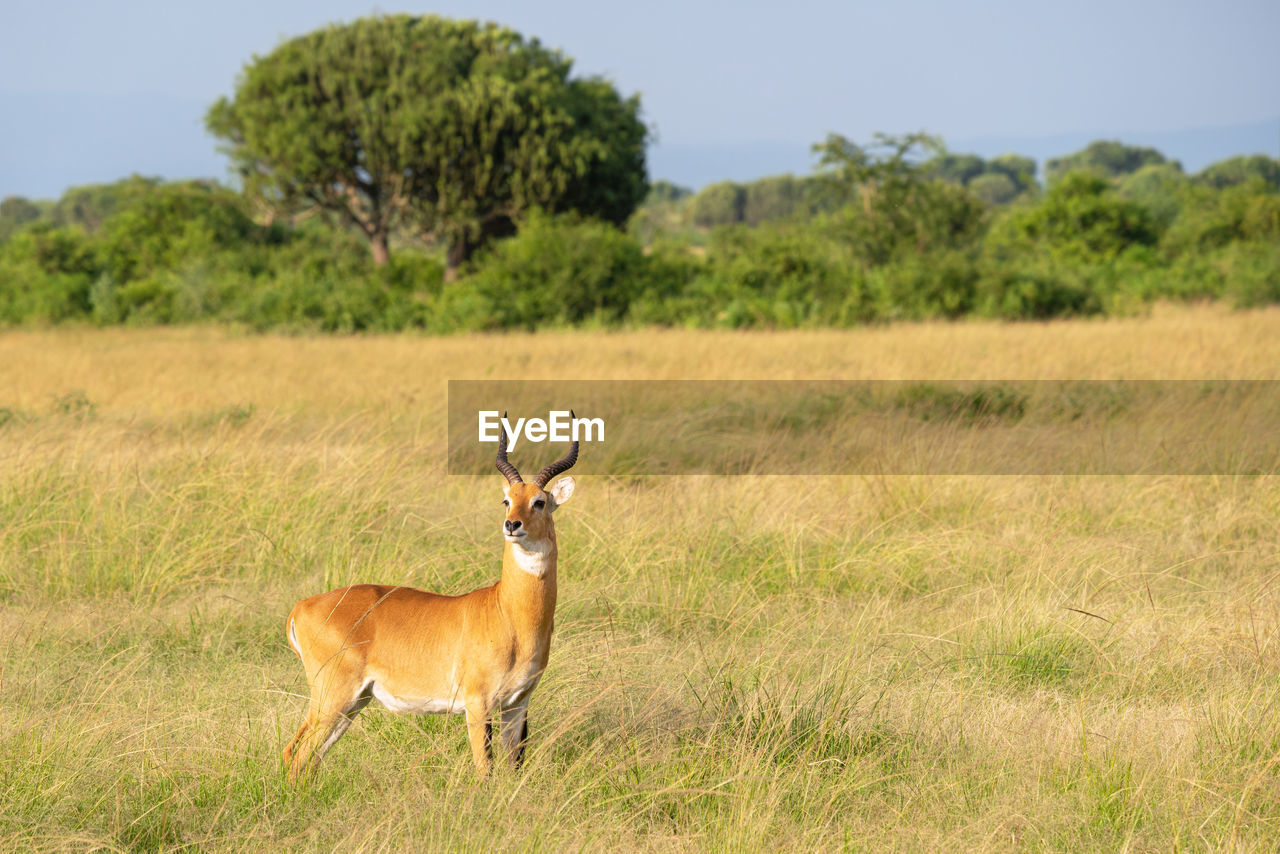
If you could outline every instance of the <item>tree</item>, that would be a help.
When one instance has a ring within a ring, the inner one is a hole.
[[[1172,255],[1207,252],[1237,241],[1258,240],[1274,240],[1280,237],[1280,195],[1259,176],[1217,191],[1208,183],[1194,181],[1184,190],[1184,201],[1175,219],[1164,236],[1162,247]]]
[[[450,274],[487,240],[512,232],[530,209],[573,210],[621,224],[644,196],[647,185],[644,160],[645,125],[640,121],[638,98],[623,99],[610,84],[597,78],[570,79],[571,60],[496,24],[394,14],[333,26],[291,40],[245,66],[232,100],[220,99],[208,111],[207,126],[225,145],[247,193],[270,211],[293,213],[316,211],[337,216],[368,238],[375,263],[387,263],[391,229],[400,223],[447,245]]]
[[[957,154],[940,150],[937,154],[922,166],[926,174],[948,182],[969,188],[974,195],[989,205],[1005,204],[1032,187],[1035,181],[1035,160],[1015,154],[1005,154],[987,161],[974,154]]]
[[[39,219],[41,212],[40,206],[24,197],[16,196],[9,196],[0,201],[0,242],[6,240],[9,235],[24,225]]]
[[[828,199],[845,204],[844,210],[834,218],[842,236],[869,266],[884,264],[900,256],[959,247],[974,239],[983,226],[983,204],[965,188],[933,177],[923,165],[926,153],[942,153],[941,140],[921,132],[902,136],[876,134],[869,146],[860,146],[837,134],[830,134],[825,141],[812,147],[820,156],[818,180],[824,184]]]
[[[1073,171],[1088,170],[1105,177],[1117,177],[1135,172],[1144,166],[1166,162],[1165,156],[1153,148],[1127,145],[1118,141],[1100,140],[1091,143],[1084,149],[1063,157],[1051,159],[1046,163],[1046,171],[1050,184]]]
[[[729,181],[708,184],[688,201],[691,222],[697,226],[707,228],[744,222],[746,199],[746,190],[742,185]]]
[[[118,284],[160,271],[177,268],[185,259],[208,256],[216,250],[240,247],[264,237],[264,230],[257,226],[243,210],[243,200],[233,191],[217,185],[198,181],[180,181],[152,186],[148,192],[141,193],[102,222],[97,231],[97,249],[102,269]]]
[[[753,226],[766,222],[780,221],[802,217],[807,218],[812,215],[811,195],[807,182],[789,174],[761,178],[745,185],[744,190],[743,218],[746,223]]]
[[[819,156],[819,169],[828,193],[838,195],[845,202],[853,201],[855,196],[869,214],[879,197],[896,201],[922,180],[920,164],[928,153],[935,157],[946,153],[940,138],[920,132],[899,136],[876,133],[869,145],[861,146],[841,135],[832,133],[823,142],[812,145],[812,151]]]
[[[1233,157],[1212,164],[1195,175],[1198,182],[1220,189],[1248,182],[1252,179],[1259,179],[1273,189],[1280,189],[1280,161],[1263,155]]]
[[[1010,153],[998,156],[987,161],[986,166],[986,174],[1000,174],[1010,178],[1020,194],[1033,187],[1036,181],[1036,161],[1029,157]]]
[[[648,129],[640,119],[641,107],[638,95],[623,100],[611,84],[598,77],[570,80],[567,85],[568,105],[574,131],[583,137],[581,141],[587,159],[586,168],[571,179],[563,195],[547,208],[556,212],[573,211],[600,219],[621,227],[648,195],[649,185],[645,160]]]
[[[114,214],[131,206],[155,192],[163,183],[160,177],[146,177],[135,174],[112,183],[83,185],[69,188],[53,206],[51,213],[52,223],[57,226],[78,226],[91,233],[96,232],[108,218]]]
[[[1117,186],[1118,192],[1121,197],[1137,203],[1146,208],[1161,228],[1167,228],[1177,217],[1183,206],[1190,181],[1178,163],[1150,164],[1120,180]]]
[[[649,187],[649,191],[645,201],[645,204],[676,203],[682,201],[692,195],[692,191],[688,188],[666,180],[659,180],[651,183]]]
[[[659,180],[650,184],[646,198],[629,219],[626,230],[646,246],[652,243],[660,234],[681,230],[687,227],[686,202],[693,194],[691,189],[665,180]]]
[[[926,169],[933,175],[943,180],[966,186],[974,179],[986,172],[986,165],[980,156],[969,154],[957,154],[949,152],[943,152],[928,161]]]
[[[1013,200],[1019,194],[1019,188],[1009,176],[1000,172],[987,172],[976,177],[967,185],[971,193],[986,204],[992,206],[1005,204]]]

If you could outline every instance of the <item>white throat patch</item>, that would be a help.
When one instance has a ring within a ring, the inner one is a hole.
[[[546,572],[552,565],[551,553],[552,547],[550,541],[542,540],[527,547],[522,543],[511,543],[511,553],[517,568],[537,578],[542,578]]]

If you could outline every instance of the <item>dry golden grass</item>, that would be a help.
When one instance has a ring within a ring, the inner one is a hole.
[[[1144,318],[1020,325],[963,323],[801,333],[569,333],[436,339],[244,337],[213,329],[10,332],[0,335],[0,697],[0,850],[552,849],[749,850],[789,846],[821,850],[1276,850],[1280,845],[1280,486],[1273,477],[1001,477],[585,478],[561,517],[562,595],[550,669],[531,705],[531,757],[524,773],[474,781],[460,721],[366,712],[307,787],[285,785],[277,752],[302,715],[302,670],[283,640],[281,622],[295,598],[348,581],[377,580],[454,591],[489,582],[497,570],[497,481],[444,476],[444,389],[447,378],[761,378],[921,379],[1276,378],[1280,359],[1280,310],[1167,309]]]

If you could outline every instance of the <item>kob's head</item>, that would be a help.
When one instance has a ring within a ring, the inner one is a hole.
[[[579,446],[578,441],[573,441],[569,453],[561,459],[542,469],[531,483],[524,482],[518,470],[507,459],[509,438],[504,425],[501,429],[496,466],[508,481],[504,488],[504,503],[506,514],[502,529],[504,538],[509,542],[522,544],[527,547],[550,538],[554,533],[552,514],[556,508],[569,500],[576,485],[573,477],[562,477],[547,490],[546,485],[557,475],[567,470],[576,462]]]

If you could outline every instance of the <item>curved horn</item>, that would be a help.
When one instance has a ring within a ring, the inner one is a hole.
[[[507,458],[509,439],[505,424],[507,414],[504,410],[500,424],[500,435],[496,460],[496,467],[507,479],[510,484],[523,482],[520,474],[514,465],[509,462]]]
[[[569,452],[566,456],[542,469],[534,479],[534,483],[540,488],[544,487],[550,479],[572,467],[576,461],[580,443],[574,439]],[[576,417],[571,409],[570,413],[571,421]]]

